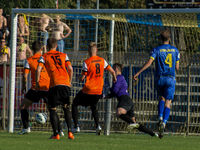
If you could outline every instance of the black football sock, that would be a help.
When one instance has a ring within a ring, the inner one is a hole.
[[[125,114],[122,114],[118,117],[120,118],[129,124],[134,123],[132,120],[132,119],[129,115]]]
[[[96,105],[92,105],[94,106],[91,106],[92,115],[94,119],[96,127],[97,128],[99,124],[99,119],[98,112],[96,108]]]
[[[72,116],[74,123],[74,128],[77,128],[78,124],[78,107],[77,109],[78,106],[74,104],[72,104]]]
[[[142,132],[146,133],[152,136],[156,135],[155,134],[151,129],[147,128],[141,124],[139,124],[138,130]]]
[[[22,109],[21,112],[21,118],[24,130],[25,128],[26,130],[29,126],[29,114],[27,109]]]
[[[51,110],[50,108],[49,112],[50,110],[50,119],[53,131],[55,137],[58,133],[58,127],[59,119],[56,111],[55,110]]]
[[[67,123],[68,128],[68,132],[71,132],[71,113],[68,106],[66,107],[68,108],[63,107],[64,114],[66,123]]]
[[[62,126],[60,121],[59,120],[58,127],[58,132],[61,132],[62,130]]]

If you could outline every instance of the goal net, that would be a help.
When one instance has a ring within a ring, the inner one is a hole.
[[[72,31],[70,35],[64,39],[65,47],[64,52],[67,53],[72,63],[74,71],[71,94],[71,102],[84,83],[79,83],[78,78],[81,73],[82,61],[88,57],[87,50],[87,46],[90,41],[96,41],[98,46],[98,55],[104,57],[108,62],[115,63],[121,63],[124,67],[123,74],[129,86],[129,92],[134,104],[135,115],[138,122],[140,122],[153,129],[157,130],[157,109],[158,99],[154,81],[154,76],[155,66],[153,65],[140,76],[138,82],[134,82],[132,77],[142,66],[149,58],[149,54],[152,49],[160,44],[159,37],[159,32],[167,27],[171,32],[171,44],[177,47],[181,54],[180,65],[180,69],[176,74],[176,88],[175,97],[173,102],[169,121],[166,128],[167,132],[178,133],[183,133],[200,134],[200,102],[200,65],[199,61],[200,55],[200,17],[198,13],[188,11],[185,13],[183,9],[176,13],[165,10],[156,11],[140,10],[104,10],[100,11],[78,10],[58,12],[55,10],[44,11],[40,10],[24,11],[19,9],[18,15],[23,15],[26,19],[25,23],[29,30],[29,35],[24,36],[25,41],[30,47],[33,41],[40,39],[43,43],[44,41],[39,33],[41,25],[40,22],[44,13],[50,18],[47,30],[49,37],[53,35],[55,20],[58,14],[62,21],[69,26]],[[23,66],[16,62],[16,80],[14,102],[14,125],[15,129],[21,128],[20,113],[19,106],[25,95],[21,93],[21,84]],[[52,130],[49,123],[42,126],[35,123],[34,117],[37,112],[47,112],[46,104],[41,100],[39,104],[33,104],[29,109],[30,115],[30,119],[32,123],[32,129],[39,130]],[[82,130],[94,130],[94,122],[89,108],[79,107],[80,116],[79,120]],[[117,118],[115,112],[117,104],[117,99],[111,99],[111,131],[126,131],[126,123]],[[98,105],[100,124],[104,127],[106,100],[101,99]],[[105,78],[104,92],[107,92],[109,87],[109,79]],[[114,34],[111,36],[111,20],[114,20]],[[63,113],[59,113],[64,127],[65,126]],[[19,37],[12,36],[11,43],[15,40],[19,41]],[[110,51],[111,41],[113,35],[113,51]],[[66,29],[63,34],[67,34]],[[19,26],[18,20],[16,25]],[[60,108],[59,112],[63,111]],[[10,62],[16,61],[15,59]]]

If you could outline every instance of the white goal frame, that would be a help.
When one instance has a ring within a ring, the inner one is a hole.
[[[16,14],[22,13],[26,13],[24,14],[31,13],[36,13],[40,14],[44,13],[59,14],[111,14],[154,14],[175,13],[200,13],[200,9],[196,8],[192,9],[97,9],[46,9],[12,9],[12,15],[11,22],[12,20],[11,33],[11,48],[10,69],[10,75],[9,86],[10,84],[9,91],[9,127],[8,129],[10,133],[14,133],[14,109],[15,89],[15,84],[16,64],[16,59],[17,31],[17,21],[18,15]],[[114,34],[114,19],[111,24],[111,28],[110,33],[111,33],[110,38],[109,59],[109,63],[112,64],[113,52],[113,44],[114,38],[113,40]],[[107,135],[109,135],[110,125],[110,121],[109,121],[111,114],[111,106],[109,101],[107,104],[106,122],[105,120],[106,123],[105,128],[106,126],[105,133]]]

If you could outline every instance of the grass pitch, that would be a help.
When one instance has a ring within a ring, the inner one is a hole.
[[[32,132],[29,134],[23,135],[19,135],[16,133],[10,134],[6,132],[0,132],[0,150],[200,150],[200,136],[190,136],[186,137],[180,136],[166,136],[162,139],[157,138],[155,137],[151,137],[147,135],[137,134],[112,134],[109,136],[100,135],[102,136],[96,136],[95,133],[81,133],[75,134],[75,140],[68,140],[67,136],[63,137],[59,140],[48,139],[52,133],[48,132]]]

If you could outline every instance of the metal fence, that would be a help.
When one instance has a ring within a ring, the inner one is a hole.
[[[172,104],[172,110],[170,116],[169,121],[166,128],[168,132],[177,133],[200,134],[200,102],[199,104],[200,96],[200,66],[192,62],[190,66],[182,66],[176,76],[176,87],[175,98]],[[129,92],[132,99],[135,105],[135,115],[138,121],[153,129],[156,129],[157,119],[157,106],[158,102],[156,88],[154,82],[154,65],[150,68],[141,75],[138,82],[133,82],[132,77],[143,65],[136,63],[135,64],[125,65],[124,68],[123,74],[129,86]],[[1,128],[6,130],[8,123],[8,103],[9,64],[5,65],[5,64],[0,66],[1,72],[1,87],[3,87],[1,90],[0,104],[1,108],[0,114]],[[16,78],[15,99],[15,129],[17,130],[21,128],[20,113],[19,106],[25,95],[21,91],[23,71],[22,66],[18,65],[17,68]],[[82,57],[79,57],[79,59],[73,59],[74,55],[74,51],[68,54],[72,59],[72,62],[75,74],[73,78],[73,85],[71,95],[71,102],[78,91],[82,88],[83,84],[78,82],[78,77],[81,73],[81,69],[82,59],[88,55],[83,52]],[[52,130],[49,122],[44,125],[40,125],[35,122],[35,114],[39,112],[44,112],[48,113],[46,106],[42,100],[38,103],[32,105],[29,109],[30,118],[32,130]],[[81,107],[80,105],[79,110],[80,115],[79,120],[82,130],[94,130],[94,124],[92,116],[89,108]],[[115,113],[116,109],[117,101],[116,99],[112,99],[111,106],[111,131],[125,131],[126,123],[117,118]],[[104,126],[105,117],[106,101],[105,99],[101,99],[98,105],[99,115],[101,125]],[[105,75],[105,80],[104,91],[108,90],[109,84],[108,85],[107,72]],[[67,126],[64,122],[64,116],[61,115],[62,110],[58,109],[64,129]],[[200,54],[196,54],[190,57],[193,58],[198,58]],[[101,56],[107,58],[106,53],[100,53]],[[118,61],[114,59],[114,63]],[[136,57],[136,54],[131,54]],[[30,83],[28,85],[30,88]]]

